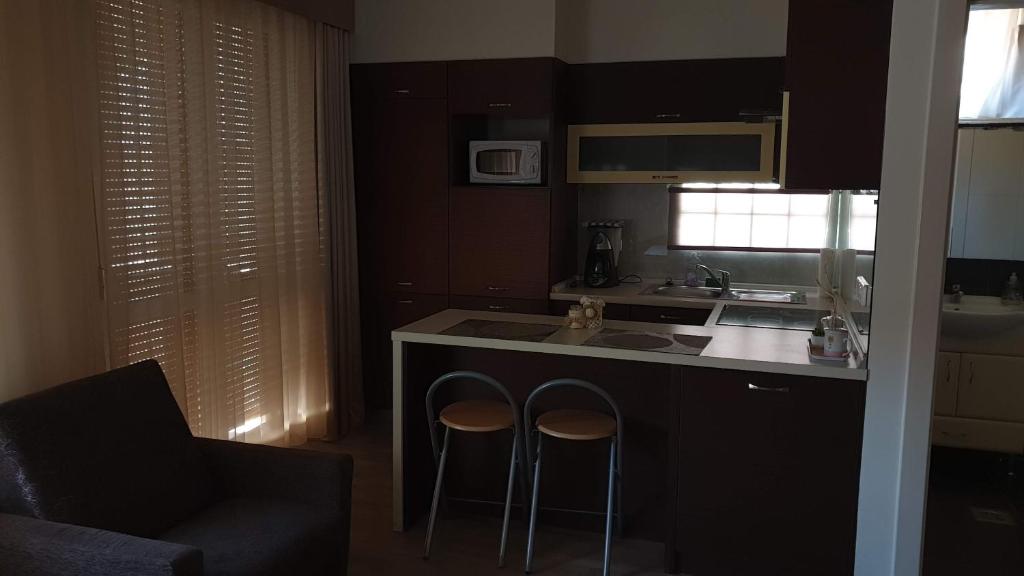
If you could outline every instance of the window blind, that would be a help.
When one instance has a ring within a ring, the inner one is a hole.
[[[148,358],[158,359],[195,434],[248,441],[303,441],[303,433],[324,429],[327,406],[325,303],[315,168],[313,24],[305,19],[256,3],[241,4],[196,0],[96,0],[103,174],[102,211],[112,362],[116,366]]]

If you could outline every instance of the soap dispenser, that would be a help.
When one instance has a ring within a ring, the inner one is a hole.
[[[1002,302],[1005,304],[1021,304],[1024,299],[1024,289],[1022,289],[1021,281],[1016,273],[1011,273],[1004,287],[1002,295]]]

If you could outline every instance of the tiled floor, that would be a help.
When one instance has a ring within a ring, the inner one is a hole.
[[[431,560],[422,560],[425,521],[420,522],[407,533],[396,533],[391,530],[391,431],[390,413],[373,414],[367,426],[336,443],[312,442],[306,447],[350,453],[355,462],[350,572],[351,576],[420,575],[506,575],[522,573],[525,548],[525,525],[514,513],[505,569],[496,568],[500,526],[499,518],[444,516],[439,520]],[[602,535],[542,528],[538,531],[534,573],[567,576],[600,574],[603,549]],[[613,573],[626,576],[662,575],[663,547],[659,543],[616,539],[613,544]]]
[[[1015,477],[1008,475],[1010,468],[1006,457],[978,452],[943,449],[934,449],[933,454],[926,523],[924,576],[961,576],[966,575],[995,576],[1024,574],[1024,480],[1021,476],[1022,467],[1018,464]]]

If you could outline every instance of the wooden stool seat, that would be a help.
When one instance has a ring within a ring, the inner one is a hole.
[[[514,421],[512,408],[506,403],[487,400],[471,400],[456,402],[445,407],[440,413],[439,419],[447,427],[466,432],[491,432],[513,428]]]
[[[616,435],[617,427],[615,418],[601,412],[587,410],[569,409],[561,409],[547,412],[538,417],[536,423],[537,429],[550,436],[571,440],[594,440],[612,437]]]

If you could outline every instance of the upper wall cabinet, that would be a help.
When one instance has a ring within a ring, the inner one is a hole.
[[[517,59],[459,61],[448,63],[449,95],[449,109],[451,114],[504,114],[527,117],[534,116],[544,116],[551,113],[556,61],[551,58],[526,58]]]
[[[953,205],[951,217],[950,256],[975,259],[1024,260],[1024,143],[1024,132],[1011,128],[994,129],[964,128],[959,131]]]
[[[390,99],[401,99],[446,98],[446,64],[442,62],[418,62],[416,63],[393,63],[359,67],[366,78],[367,88],[371,93],[372,98],[379,100]]]
[[[662,122],[734,122],[767,114],[776,115],[781,111],[785,60],[781,58],[730,59],[610,63],[569,65],[568,70],[568,120],[570,124],[643,123]]]
[[[880,185],[892,6],[892,0],[790,0],[786,66],[786,87],[789,94],[785,133],[786,162],[782,174],[786,188],[817,189],[879,189]]]

